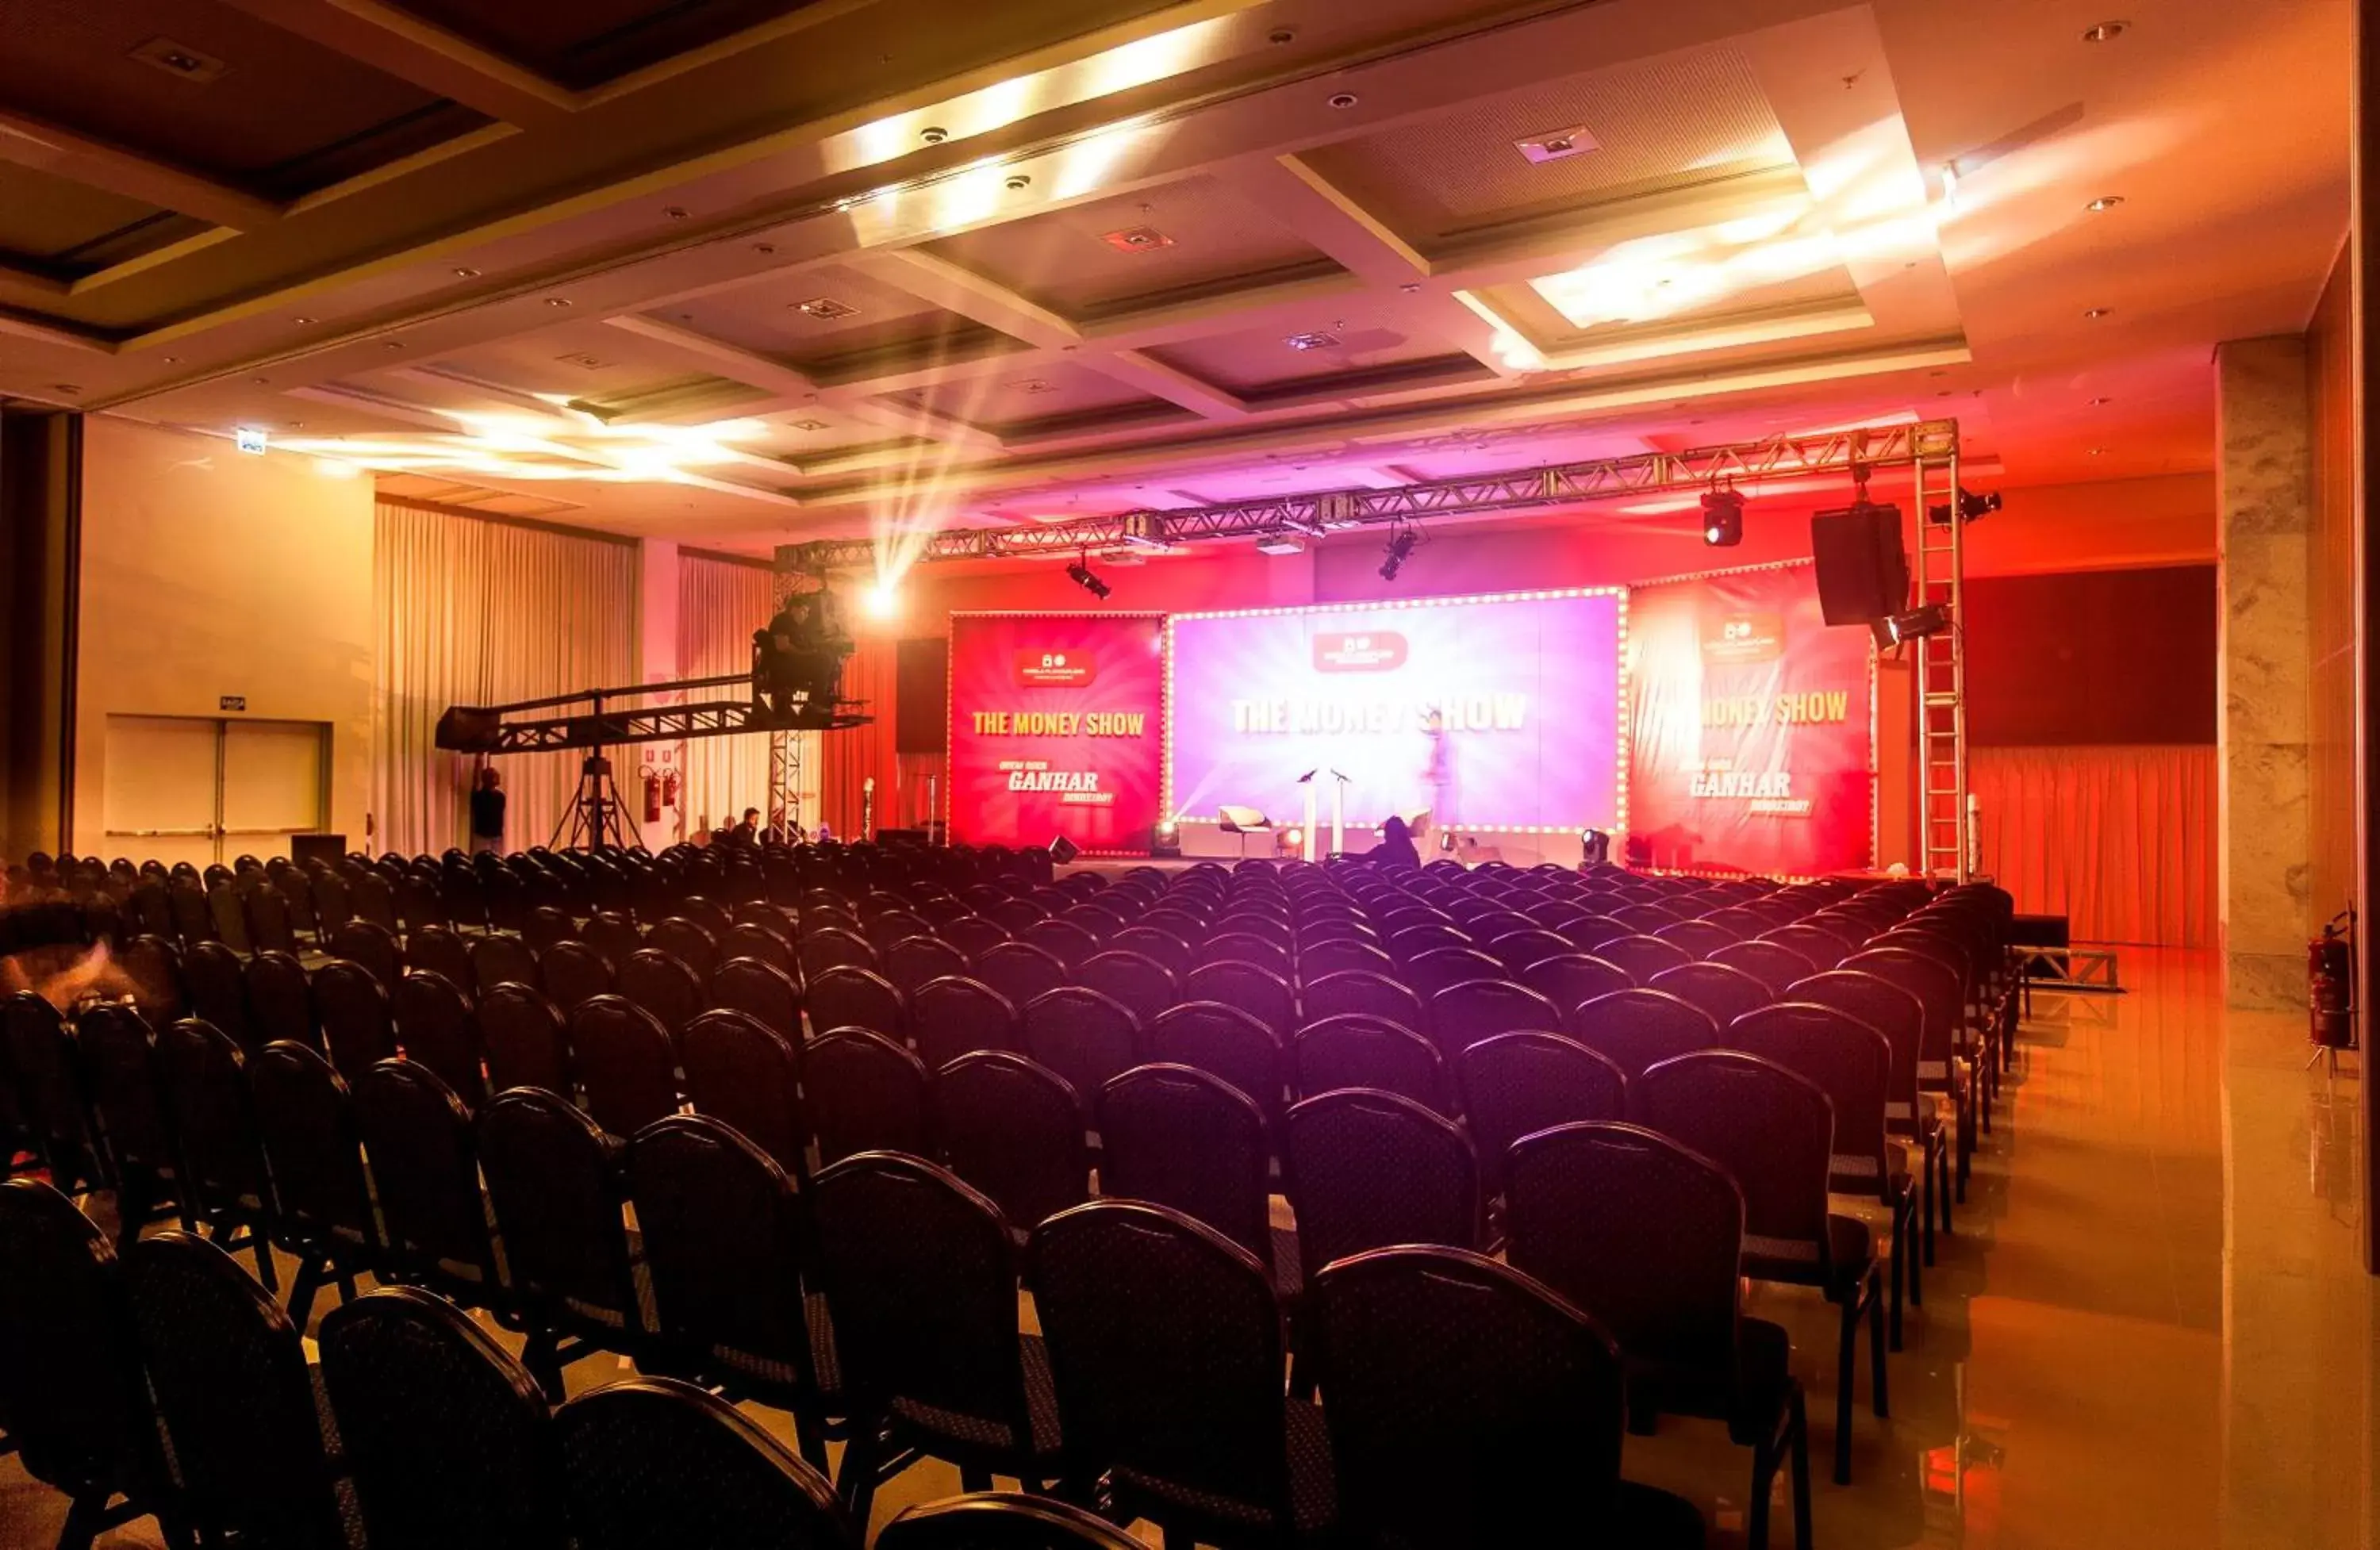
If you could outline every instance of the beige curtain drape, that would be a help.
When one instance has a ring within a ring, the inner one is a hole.
[[[2079,745],[1972,748],[1969,781],[1981,812],[1984,868],[2014,895],[2019,911],[2068,914],[2074,940],[2198,949],[2216,945],[2216,750],[2211,745]]]
[[[373,776],[374,849],[431,854],[468,843],[468,793],[478,758],[438,751],[432,744],[436,719],[448,705],[504,703],[631,683],[637,624],[638,558],[635,545],[384,503],[375,512],[376,761]],[[517,850],[548,842],[578,782],[582,754],[571,752],[505,757],[496,762],[508,795],[505,847]],[[614,762],[623,781],[633,780],[633,766]]]
[[[760,567],[681,552],[679,560],[677,676],[689,679],[747,672],[751,662],[751,636],[772,614],[771,573]],[[747,806],[768,810],[769,738],[761,733],[689,740],[686,746],[683,792],[679,808],[689,834],[735,823]],[[698,698],[729,697],[734,691],[699,691]]]

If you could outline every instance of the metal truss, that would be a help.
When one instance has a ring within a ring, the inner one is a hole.
[[[505,723],[482,751],[492,755],[669,742],[765,731],[774,733],[789,728],[764,706],[747,699],[670,706],[625,711],[608,710]],[[789,725],[792,731],[843,730],[869,723],[870,718],[855,710],[847,701],[831,710],[797,708]]]
[[[921,562],[1026,556],[1134,545],[1148,547],[1287,535],[1314,537],[1330,531],[1447,516],[1704,490],[1823,473],[1851,474],[1946,465],[1955,456],[1959,431],[1954,419],[1856,430],[1555,466],[1499,475],[1422,482],[1382,490],[1337,490],[1166,511],[1144,510],[1025,527],[947,529],[931,535],[915,557]],[[870,567],[878,562],[878,540],[864,537],[780,546],[775,556],[780,572],[814,572]]]

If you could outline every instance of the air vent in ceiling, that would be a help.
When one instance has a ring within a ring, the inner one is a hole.
[[[1589,132],[1581,126],[1548,131],[1518,139],[1513,143],[1525,160],[1532,163],[1541,163],[1568,158],[1598,149],[1598,143]]]
[[[225,73],[229,67],[224,61],[161,36],[151,39],[129,51],[128,56],[183,80],[200,84],[211,83]]]
[[[1283,342],[1291,348],[1303,352],[1337,347],[1341,342],[1338,336],[1327,332],[1315,331],[1288,335]]]
[[[590,353],[577,352],[562,355],[555,357],[560,362],[574,365],[589,370],[599,370],[606,369],[612,364]]]
[[[832,297],[821,297],[808,299],[795,304],[795,309],[804,314],[821,321],[835,321],[857,315],[858,309]]]
[[[1101,240],[1120,250],[1129,252],[1148,252],[1174,246],[1173,238],[1151,226],[1142,225],[1124,228],[1101,234]]]

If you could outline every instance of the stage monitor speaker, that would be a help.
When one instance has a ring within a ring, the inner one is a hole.
[[[1813,553],[1824,622],[1829,625],[1866,624],[1904,609],[1909,588],[1908,566],[1900,538],[1900,515],[1896,505],[1864,505],[1812,514],[1811,525]]]
[[[293,834],[290,838],[291,861],[301,867],[319,862],[334,869],[345,857],[346,846],[345,834],[336,833]]]
[[[1071,863],[1081,854],[1078,846],[1063,834],[1055,837],[1047,848],[1052,863],[1062,865]]]

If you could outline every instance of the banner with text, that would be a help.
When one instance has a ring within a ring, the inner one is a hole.
[[[1630,859],[1658,867],[1726,869],[1777,876],[1811,876],[1870,866],[1874,857],[1873,672],[1868,631],[1823,624],[1813,566],[1801,563],[1653,584],[1632,588],[1629,645],[1632,710],[1629,841]]]
[[[1061,833],[1087,852],[1147,854],[1159,806],[1163,621],[1154,614],[954,614],[951,616],[949,777],[951,837],[972,843],[1044,846]]]
[[[1346,817],[1352,826],[1429,812],[1439,828],[1463,833],[1572,830],[1619,822],[1620,647],[1626,599],[1616,588],[1175,616],[1172,625],[1167,809],[1184,821],[1212,821],[1220,805],[1253,806],[1283,822],[1303,813],[1302,775],[1317,770],[1318,811],[1329,813],[1333,772],[1347,777]]]

